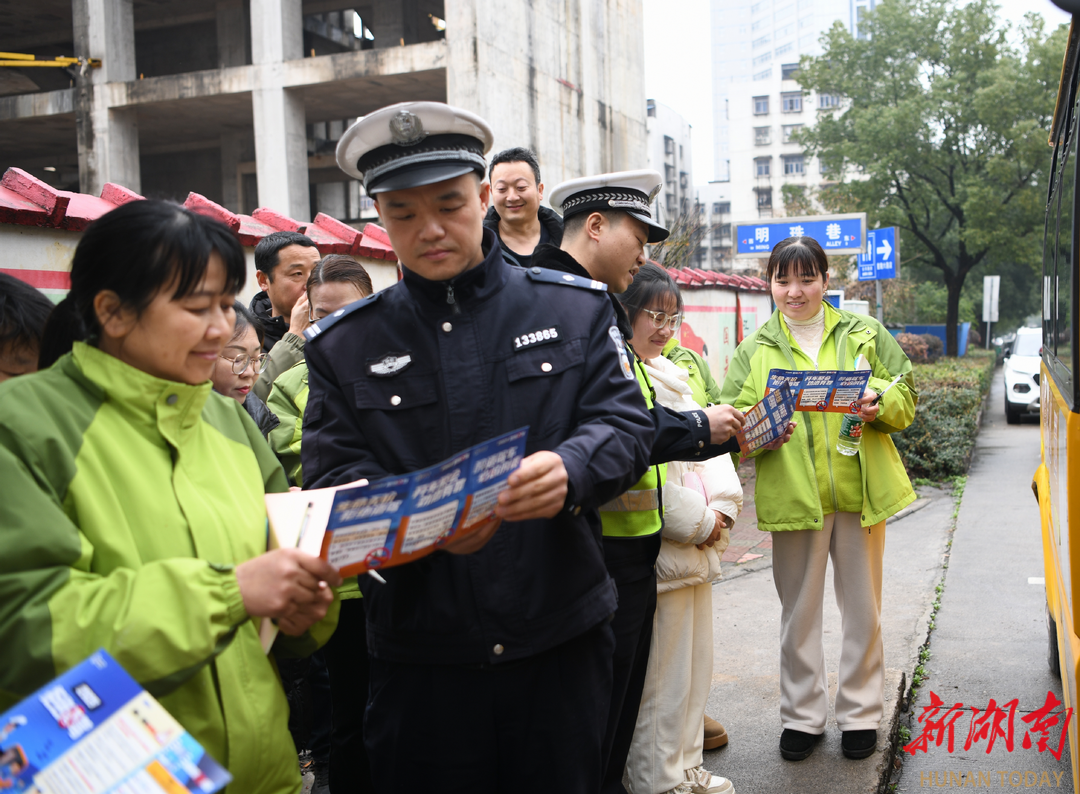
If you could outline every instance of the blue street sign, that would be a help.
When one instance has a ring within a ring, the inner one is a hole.
[[[897,258],[896,227],[887,227],[867,231],[866,236],[866,253],[859,256],[858,263],[858,280],[865,281],[897,278]]]
[[[736,257],[766,257],[777,243],[789,237],[807,236],[816,239],[828,255],[863,253],[866,228],[865,212],[856,214],[811,216],[807,217],[764,219],[736,224]]]

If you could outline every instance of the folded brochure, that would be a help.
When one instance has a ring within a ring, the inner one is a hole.
[[[788,383],[783,382],[768,393],[763,399],[744,414],[745,424],[737,434],[737,438],[742,454],[748,454],[770,443],[783,435],[795,410],[795,397]]]
[[[54,794],[182,794],[188,792],[211,794],[223,788],[232,778],[153,697],[146,692],[107,652],[101,649],[0,716],[0,791]]]
[[[356,483],[330,488],[266,495],[269,522],[272,532],[271,545],[296,546],[325,558],[346,577],[397,565],[431,553],[451,539],[471,533],[493,517],[498,494],[507,487],[507,479],[524,458],[528,427],[521,428],[471,447],[434,466],[404,475],[387,477],[370,483]]]
[[[792,370],[772,369],[769,374],[766,390],[766,394],[786,383],[795,395],[795,410],[807,412],[829,412],[853,414],[858,412],[857,400],[861,397],[866,388],[871,374],[869,370],[840,371],[834,370]]]

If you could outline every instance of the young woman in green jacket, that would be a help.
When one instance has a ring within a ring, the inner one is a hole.
[[[268,551],[264,492],[286,490],[284,473],[240,403],[211,391],[210,373],[233,332],[233,304],[246,272],[242,248],[225,226],[173,204],[137,200],[104,215],[86,231],[73,256],[70,292],[51,315],[42,343],[45,370],[0,384],[0,549],[0,711],[103,647],[173,714],[206,750],[232,772],[236,792],[298,794],[301,784],[293,745],[287,727],[288,708],[271,658],[261,650],[259,619],[274,619],[281,629],[274,653],[309,654],[330,635],[338,610],[331,590],[341,579],[326,562],[291,548]]]
[[[755,490],[759,529],[773,532],[773,575],[781,605],[781,755],[790,761],[809,756],[825,728],[828,711],[827,671],[823,647],[822,612],[826,564],[832,560],[837,601],[842,615],[842,643],[835,711],[845,756],[862,759],[874,753],[884,702],[884,666],[880,616],[885,520],[916,498],[890,435],[911,424],[917,400],[910,362],[888,331],[870,317],[837,310],[823,300],[828,281],[828,260],[820,245],[810,237],[783,240],[772,251],[766,274],[777,309],[767,322],[737,348],[722,389],[721,400],[745,411],[762,399],[770,369],[853,370],[858,356],[863,355],[873,370],[858,413],[865,423],[858,455],[840,455],[836,449],[842,414],[805,413],[790,442],[779,449],[757,452]],[[874,400],[898,374],[902,379],[875,405]]]

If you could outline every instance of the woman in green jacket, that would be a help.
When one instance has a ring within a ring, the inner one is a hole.
[[[917,400],[910,362],[888,331],[871,318],[836,309],[823,301],[828,281],[828,260],[820,245],[810,237],[784,239],[772,251],[766,275],[777,309],[763,326],[738,346],[722,389],[721,400],[745,412],[762,398],[770,369],[852,370],[861,354],[873,369],[858,415],[865,423],[858,455],[840,455],[836,449],[842,414],[806,413],[789,443],[777,450],[756,452],[756,501],[759,529],[773,532],[773,574],[781,605],[781,755],[795,761],[809,756],[827,723],[828,690],[822,631],[822,609],[826,564],[831,557],[843,633],[835,711],[845,756],[862,759],[874,753],[884,702],[884,668],[880,613],[885,520],[916,498],[890,435],[911,424]],[[898,374],[902,379],[875,405],[873,401]]]
[[[259,619],[275,619],[282,631],[274,652],[308,654],[332,632],[337,609],[331,590],[341,579],[326,562],[291,548],[267,552],[264,492],[286,489],[284,473],[240,403],[211,391],[210,374],[233,330],[233,302],[246,272],[242,248],[224,225],[167,202],[136,201],[105,214],[86,231],[73,256],[70,292],[49,319],[41,349],[48,369],[0,384],[0,549],[0,711],[103,647],[170,711],[208,752],[232,772],[236,792],[298,793],[301,783],[287,723],[288,709],[274,666],[259,644]]]

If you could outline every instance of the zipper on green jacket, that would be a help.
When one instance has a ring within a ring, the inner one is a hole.
[[[816,490],[816,458],[814,444],[814,437],[813,424],[808,418],[805,424],[809,438],[808,439],[808,450],[811,464],[814,469],[814,481]],[[787,341],[786,335],[782,333],[777,340],[778,345],[784,353],[787,358],[792,369],[798,368],[791,348]],[[831,460],[828,460],[829,475],[832,488],[834,513],[837,501],[832,474]]]
[[[832,465],[830,444],[828,442],[828,435],[826,435],[826,451],[830,488],[833,504],[833,512],[839,512],[839,507],[834,474]],[[836,367],[842,368],[845,360],[847,339],[850,328],[846,326],[843,331],[838,334],[836,341]],[[827,428],[827,417],[823,416],[823,425]],[[834,328],[834,333],[838,329],[839,323]]]

